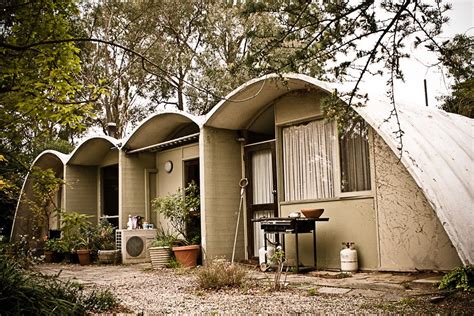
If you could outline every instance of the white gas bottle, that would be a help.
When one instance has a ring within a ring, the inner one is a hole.
[[[356,272],[358,269],[358,261],[357,252],[355,248],[354,249],[355,243],[353,242],[342,242],[343,248],[340,252],[341,268],[342,273],[343,272]]]
[[[271,257],[274,255],[275,251],[274,247],[272,246],[267,246],[267,250],[265,250],[265,247],[263,247],[259,248],[259,264],[262,271],[266,271],[271,265]]]

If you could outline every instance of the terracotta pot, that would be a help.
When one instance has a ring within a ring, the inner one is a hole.
[[[91,263],[91,259],[90,250],[88,249],[80,249],[76,251],[79,258],[79,264],[82,265],[88,265]]]
[[[149,247],[149,251],[152,267],[154,269],[164,268],[168,265],[170,258],[170,247]]]
[[[119,250],[98,250],[98,254],[97,252],[99,262],[105,264],[116,264],[118,260],[118,256]]]
[[[184,267],[190,267],[188,268],[196,267],[197,263],[197,261],[200,251],[200,245],[188,245],[190,246],[185,246],[173,247],[172,249],[177,260],[183,268]]]
[[[46,263],[52,263],[53,261],[53,255],[54,255],[53,251],[49,250],[45,250],[44,253],[45,258],[44,261]]]

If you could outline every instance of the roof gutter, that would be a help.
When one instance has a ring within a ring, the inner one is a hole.
[[[126,154],[131,154],[148,151],[153,152],[159,151],[159,150],[164,148],[173,147],[179,145],[187,144],[199,139],[199,133],[200,132],[188,135],[178,138],[163,142],[143,147],[131,150],[125,150]]]

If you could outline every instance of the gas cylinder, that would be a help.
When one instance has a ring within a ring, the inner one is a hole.
[[[357,251],[355,248],[355,243],[353,242],[342,242],[343,248],[340,252],[341,268],[342,273],[343,272],[356,272],[358,269],[358,262]]]
[[[260,268],[262,271],[266,271],[271,265],[271,259],[275,252],[275,250],[273,246],[267,246],[267,250],[265,250],[265,247],[263,247],[259,248],[259,260]]]

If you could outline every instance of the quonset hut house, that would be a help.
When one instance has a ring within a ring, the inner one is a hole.
[[[100,137],[88,138],[67,156],[51,151],[40,154],[33,164],[43,168],[52,168],[67,182],[57,198],[65,211],[76,211],[93,215],[94,222],[105,217],[124,230],[129,215],[139,215],[157,227],[166,226],[166,222],[151,211],[151,199],[174,192],[191,181],[199,182],[201,199],[200,224],[204,259],[222,256],[231,257],[240,199],[239,180],[248,178],[243,214],[238,231],[236,254],[237,260],[255,258],[263,244],[263,236],[258,223],[250,221],[262,217],[287,217],[290,213],[306,208],[324,208],[324,215],[330,221],[317,224],[317,269],[336,269],[340,267],[339,253],[342,241],[354,241],[357,247],[360,269],[400,271],[425,270],[448,270],[463,264],[473,263],[473,177],[472,172],[473,150],[472,119],[429,108],[398,105],[398,117],[404,134],[400,157],[400,143],[396,136],[398,126],[391,114],[392,105],[370,99],[365,106],[352,108],[364,119],[352,132],[342,133],[334,121],[326,119],[321,110],[321,99],[333,92],[329,85],[304,75],[288,74],[281,76],[271,75],[249,81],[232,92],[207,115],[198,117],[180,112],[165,112],[154,115],[142,122],[128,138],[122,140]],[[31,230],[27,204],[19,201],[11,238]],[[312,239],[309,234],[301,234],[299,245],[300,260],[303,265],[314,265]],[[295,251],[291,234],[285,238],[288,261],[295,264]],[[25,195],[31,194],[31,179],[27,176],[23,188]]]

